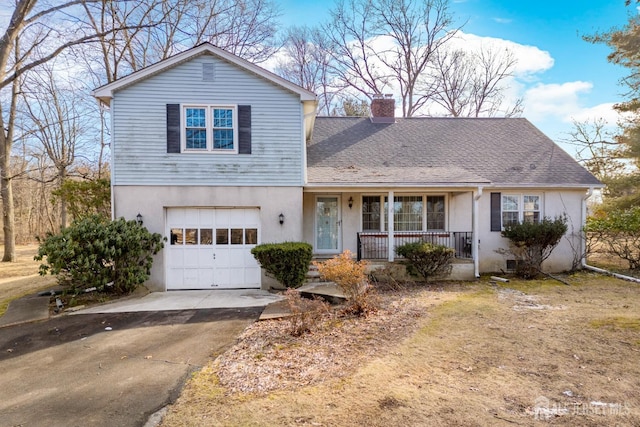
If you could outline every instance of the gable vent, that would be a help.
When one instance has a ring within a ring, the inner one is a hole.
[[[202,66],[203,77],[203,81],[207,81],[210,82],[214,81],[215,74],[214,71],[214,64],[212,63],[203,63]]]

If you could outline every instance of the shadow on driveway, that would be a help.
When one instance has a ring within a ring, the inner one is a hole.
[[[64,426],[142,426],[151,414],[176,399],[189,376],[235,343],[240,333],[258,318],[263,307],[214,309],[62,316],[48,321],[7,327],[0,330],[0,406],[0,425],[5,426]]]
[[[111,328],[111,331],[166,325],[187,324],[231,320],[257,319],[264,308],[259,306],[248,308],[225,308],[190,310],[180,310],[157,312],[142,312],[99,314],[85,314],[67,315],[53,318],[47,321],[24,324],[6,327],[0,330],[0,361],[15,357],[72,341],[84,339],[97,333],[108,332],[106,328]]]

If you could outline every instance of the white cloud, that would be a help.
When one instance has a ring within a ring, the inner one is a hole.
[[[502,24],[509,24],[514,21],[511,19],[506,18],[494,17],[495,18],[491,18],[496,22]]]
[[[531,88],[527,89],[524,95],[524,116],[533,121],[542,120],[551,117],[562,120],[564,120],[582,109],[580,102],[580,94],[589,93],[593,86],[591,82],[575,81],[558,84],[538,84]]]
[[[554,66],[554,60],[548,51],[544,51],[535,46],[520,44],[512,41],[499,38],[478,36],[476,35],[459,31],[451,43],[454,48],[472,51],[476,51],[489,48],[495,51],[504,50],[509,50],[514,56],[517,61],[514,70],[514,77],[521,79],[531,79],[532,75],[546,71]]]
[[[590,107],[584,108],[572,113],[564,118],[563,121],[570,122],[574,120],[579,122],[590,121],[597,119],[602,119],[611,125],[615,125],[620,120],[620,115],[613,107],[615,103],[605,103]]]

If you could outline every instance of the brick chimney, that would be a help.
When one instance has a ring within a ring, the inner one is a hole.
[[[388,94],[384,95],[380,94],[375,94],[371,102],[371,121],[374,123],[395,123],[395,101],[392,94]]]

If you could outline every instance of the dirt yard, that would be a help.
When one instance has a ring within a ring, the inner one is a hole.
[[[441,426],[559,425],[572,426],[640,426],[640,285],[592,274],[582,273],[565,277],[570,287],[553,280],[491,284],[488,277],[476,283],[450,284],[383,294],[384,308],[366,319],[330,319],[316,332],[296,338],[286,335],[287,321],[259,322],[245,331],[237,345],[193,377],[164,420],[162,426],[367,426],[418,425]]]
[[[4,314],[10,302],[15,299],[50,287],[55,284],[55,278],[51,276],[42,277],[38,275],[38,268],[41,263],[33,259],[37,252],[37,245],[17,246],[17,261],[10,263],[0,263],[0,317]],[[0,254],[5,248],[0,244]]]

